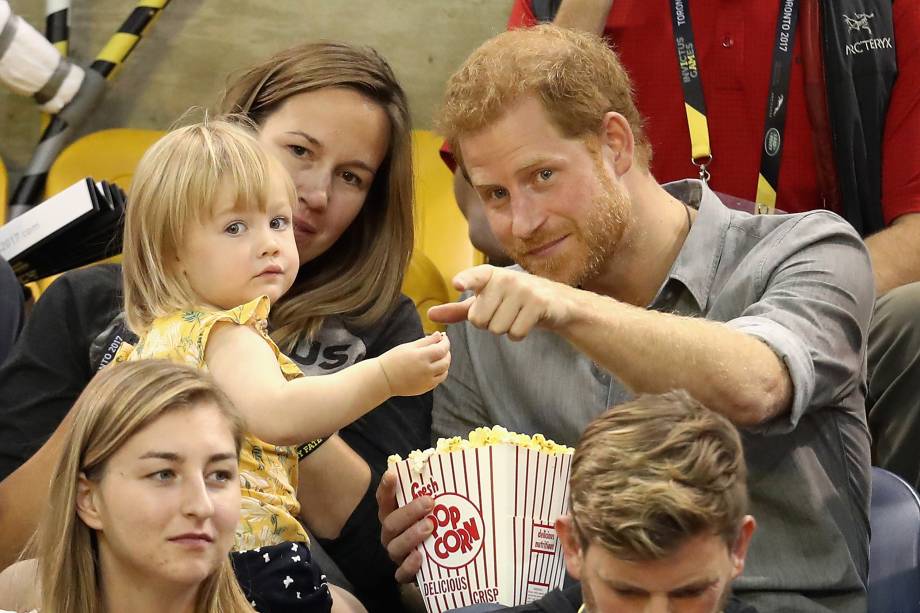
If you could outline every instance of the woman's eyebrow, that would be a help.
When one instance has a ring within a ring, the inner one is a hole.
[[[162,451],[150,451],[141,455],[138,459],[160,459],[175,462],[180,462],[184,460],[184,456],[178,453]],[[237,453],[226,452],[224,453],[217,453],[208,457],[209,463],[227,460],[237,460]]]
[[[302,137],[315,146],[319,147],[323,147],[322,142],[307,133],[300,130],[293,130],[285,133],[292,135],[300,136]]]
[[[208,459],[209,464],[210,463],[228,460],[237,461],[239,456],[235,453],[228,453],[220,453],[211,455]]]
[[[139,459],[161,459],[175,462],[176,461],[180,461],[184,458],[179,454],[173,452],[159,451],[148,451],[140,456]]]
[[[377,173],[370,165],[365,162],[361,160],[352,160],[344,163],[342,166],[352,166],[360,168],[364,170],[373,176]]]
[[[376,169],[366,162],[360,159],[354,159],[343,163],[342,166],[352,166],[360,168],[366,171],[373,176],[376,175]],[[300,136],[316,147],[321,148],[324,146],[322,142],[307,133],[300,130],[292,130],[286,132],[286,134]]]

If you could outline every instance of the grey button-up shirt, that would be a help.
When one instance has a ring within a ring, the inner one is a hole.
[[[874,285],[868,254],[861,240],[848,223],[830,212],[816,211],[794,215],[756,216],[729,209],[700,181],[681,181],[664,186],[672,195],[700,210],[684,245],[649,309],[718,321],[764,341],[785,362],[795,391],[790,411],[760,428],[741,430],[748,465],[751,511],[758,523],[743,576],[734,583],[736,594],[762,611],[866,611],[865,590],[868,563],[869,439],[864,410],[866,387],[866,337],[874,299]],[[518,344],[463,323],[448,328],[452,349],[450,376],[435,392],[433,423],[434,437],[465,434],[476,426],[498,424],[519,432],[539,433],[573,446],[589,421],[608,407],[633,397],[623,384],[555,334],[538,329]]]

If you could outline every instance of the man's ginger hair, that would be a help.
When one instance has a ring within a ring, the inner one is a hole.
[[[616,55],[601,37],[545,24],[530,28],[507,31],[492,38],[480,46],[449,79],[436,127],[448,141],[459,163],[463,164],[459,139],[480,130],[493,123],[518,101],[530,94],[540,100],[552,124],[567,138],[583,138],[599,133],[604,115],[611,110],[623,114],[631,127],[635,143],[636,158],[641,168],[647,169],[652,157],[651,149],[643,130],[643,120],[635,105],[629,76]]]
[[[719,535],[730,548],[735,543],[747,511],[748,502],[744,456],[738,431],[726,418],[706,408],[682,391],[656,395],[648,395],[610,409],[592,422],[584,432],[575,451],[570,479],[571,513],[576,535],[583,549],[596,543],[617,558],[638,561],[660,560],[672,554],[689,539],[701,534]]]

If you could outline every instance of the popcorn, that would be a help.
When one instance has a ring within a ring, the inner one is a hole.
[[[573,449],[545,438],[542,434],[529,435],[512,432],[501,426],[476,428],[465,438],[457,436],[439,439],[433,448],[412,451],[406,460],[397,455],[388,457],[388,463],[396,467],[398,479],[397,500],[401,507],[419,496],[432,496],[435,504],[429,517],[436,528],[420,548],[423,563],[417,579],[429,613],[437,613],[462,606],[490,602],[513,606],[533,601],[555,587],[561,587],[564,574],[564,563],[554,525],[555,519],[568,511],[568,481]]]
[[[501,444],[509,444],[552,455],[567,454],[573,453],[573,448],[556,443],[538,433],[531,436],[510,431],[501,426],[497,425],[492,427],[479,427],[469,433],[468,438],[464,439],[459,436],[438,439],[434,448],[423,450],[415,450],[410,453],[408,458],[416,473],[421,474],[424,463],[435,453],[450,453],[460,450],[466,450]],[[388,457],[388,465],[393,465],[403,461],[402,457],[396,453]]]

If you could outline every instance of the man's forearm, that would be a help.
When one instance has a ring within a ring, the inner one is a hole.
[[[320,538],[333,539],[337,537],[367,490],[371,477],[370,469],[366,462],[338,436],[334,435],[321,446],[300,462],[299,472],[298,498],[301,505],[301,517],[311,533]]]
[[[887,228],[867,238],[865,242],[869,250],[874,273],[877,297],[890,290],[909,283],[920,281],[920,212],[900,216]]]
[[[792,384],[787,370],[775,353],[762,341],[720,323],[697,318],[683,317],[639,308],[588,292],[570,290],[570,316],[556,331],[636,393],[659,393],[675,389],[685,389],[700,402],[721,413],[738,425],[747,426],[762,423],[789,410],[792,397]]]
[[[565,0],[561,3],[553,23],[561,27],[585,31],[598,35],[602,35],[614,0]]]

